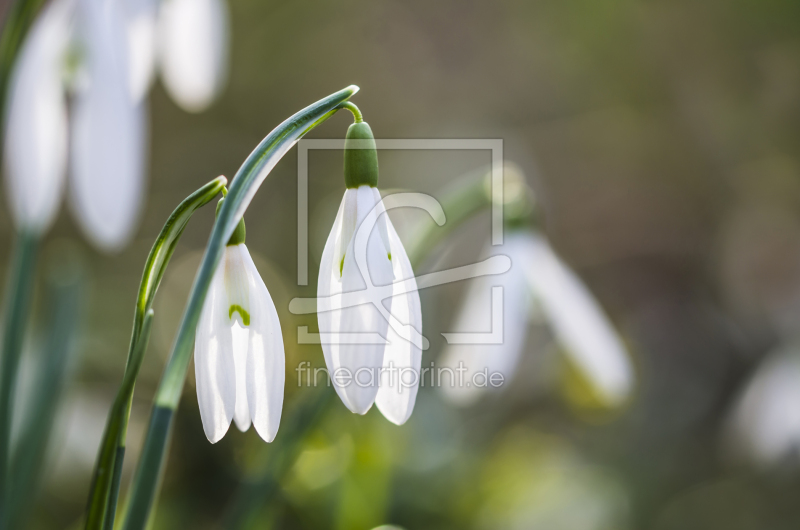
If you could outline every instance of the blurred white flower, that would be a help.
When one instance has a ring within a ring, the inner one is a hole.
[[[125,16],[129,71],[129,85],[134,102],[140,102],[145,98],[151,86],[155,73],[158,0],[123,0],[121,5]]]
[[[197,395],[204,431],[210,442],[215,443],[225,435],[233,418],[240,431],[246,431],[252,423],[261,438],[268,442],[273,440],[278,430],[282,411],[285,376],[285,353],[279,319],[274,303],[244,243],[227,245],[223,258],[213,278],[196,331],[195,352],[195,367]]]
[[[67,109],[63,81],[63,62],[70,36],[73,5],[72,0],[55,0],[42,11],[33,25],[22,46],[12,71],[6,104],[7,113],[4,134],[5,181],[8,191],[12,216],[18,230],[29,230],[39,233],[46,231],[54,220],[63,190],[66,171],[68,142],[67,123]]]
[[[146,153],[146,127],[143,107],[132,99],[124,17],[116,1],[54,0],[40,15],[26,39],[14,69],[7,103],[8,115],[5,126],[4,154],[7,166],[6,179],[17,229],[44,233],[56,216],[63,190],[69,151],[70,191],[74,215],[89,239],[102,250],[117,251],[130,239],[141,209]],[[75,97],[68,124],[65,94],[69,78]]]
[[[457,330],[475,332],[491,325],[491,286],[503,286],[503,344],[448,344],[438,365],[456,370],[461,362],[465,370],[463,382],[471,382],[472,375],[481,372],[503,374],[506,383],[513,377],[525,344],[532,310],[540,311],[552,330],[556,338],[577,368],[582,372],[606,405],[619,405],[632,392],[633,371],[623,344],[602,309],[580,280],[558,257],[544,238],[533,231],[525,230],[510,233],[501,247],[489,247],[486,254],[505,254],[511,259],[511,270],[499,276],[484,276],[473,281],[457,319]],[[456,384],[441,387],[446,396],[457,404],[472,404],[490,385]]]
[[[225,0],[163,0],[159,17],[158,44],[161,73],[166,90],[179,106],[188,112],[201,112],[211,104],[224,85],[227,75],[229,23],[228,9]]]
[[[354,413],[365,414],[376,401],[379,409],[386,418],[399,425],[406,421],[413,410],[418,388],[421,359],[421,309],[413,271],[406,252],[386,212],[378,189],[367,185],[346,190],[322,255],[318,285],[318,320],[325,360],[335,389],[346,406]],[[402,336],[388,321],[393,320],[399,329],[412,329],[417,332],[411,338]],[[355,303],[344,305],[342,294],[348,294]],[[391,295],[384,297],[382,287],[391,286]],[[401,283],[411,287],[407,291],[401,290]],[[359,340],[359,333],[365,340]]]
[[[800,449],[800,349],[795,343],[781,348],[767,357],[747,384],[737,402],[729,420],[727,441],[739,457],[749,460],[762,467],[768,467],[779,464],[792,457],[796,458]]]
[[[113,1],[99,2],[92,0],[81,0],[80,5],[79,29],[80,41],[85,52],[86,85],[78,89],[75,97],[71,126],[72,141],[71,166],[72,181],[70,186],[73,212],[87,236],[95,245],[104,250],[115,251],[124,246],[131,236],[140,212],[144,184],[145,138],[146,128],[143,106],[133,100],[130,90],[127,46],[123,14],[115,7],[119,4]]]

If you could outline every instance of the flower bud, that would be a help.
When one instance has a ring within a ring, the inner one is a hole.
[[[348,129],[345,142],[344,161],[344,173],[346,188],[355,189],[362,185],[366,185],[375,188],[378,182],[378,167],[377,150],[373,134],[369,125],[364,121],[353,123]]]

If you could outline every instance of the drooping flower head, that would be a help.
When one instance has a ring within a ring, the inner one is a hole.
[[[392,423],[403,424],[411,415],[417,394],[421,361],[421,343],[400,331],[411,328],[418,338],[422,328],[420,303],[413,271],[407,254],[387,214],[377,187],[378,167],[376,143],[369,125],[357,118],[348,130],[345,147],[344,169],[346,190],[322,256],[318,284],[318,318],[324,356],[333,385],[343,402],[353,412],[364,415],[376,401],[379,409]],[[403,282],[411,285],[411,289],[399,289]]]
[[[128,42],[125,37],[125,17],[118,2],[87,0],[53,0],[40,14],[26,37],[13,68],[9,85],[4,140],[4,156],[11,209],[18,230],[41,234],[50,227],[59,209],[69,165],[71,203],[76,219],[88,238],[101,250],[114,251],[125,245],[132,235],[141,210],[146,152],[146,127],[143,105],[132,96],[129,67]],[[69,89],[73,97],[69,110],[65,94]]]
[[[584,284],[561,260],[544,237],[530,228],[517,228],[508,235],[503,245],[489,248],[487,254],[507,254],[511,261],[511,270],[497,277],[484,276],[473,281],[457,319],[456,329],[460,331],[486,331],[489,326],[501,326],[504,338],[500,344],[447,344],[440,365],[454,370],[462,365],[466,371],[462,383],[442,386],[442,391],[455,402],[466,405],[471,403],[492,386],[472,384],[471,377],[478,372],[502,374],[504,383],[508,383],[513,377],[523,353],[531,316],[538,312],[550,327],[554,336],[572,363],[591,385],[599,400],[607,406],[616,406],[626,400],[633,388],[633,370],[625,347],[602,309]],[[502,287],[503,310],[497,323],[492,320],[492,287]]]
[[[243,433],[252,425],[264,441],[271,442],[277,434],[281,416],[285,378],[285,353],[280,324],[275,306],[245,244],[245,227],[242,219],[228,243],[221,261],[212,280],[197,328],[195,342],[195,368],[197,395],[204,431],[210,442],[215,443],[226,434],[232,419]]]

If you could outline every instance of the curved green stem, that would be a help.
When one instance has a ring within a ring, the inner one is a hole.
[[[182,234],[194,212],[214,199],[223,190],[227,180],[223,177],[218,177],[202,187],[184,200],[173,212],[162,229],[148,256],[140,284],[134,315],[133,329],[123,381],[110,411],[93,476],[87,509],[86,530],[99,530],[112,527],[119,484],[119,479],[126,440],[128,420],[136,380],[146,351],[149,334],[148,319],[152,318],[152,303],[169,261]]]
[[[356,105],[348,101],[341,104],[338,108],[345,109],[352,113],[355,121],[355,123],[359,123],[363,122],[363,116],[360,110]]]
[[[155,500],[174,412],[177,408],[191,357],[195,331],[213,274],[222,257],[225,246],[259,187],[276,164],[301,137],[334,114],[339,106],[358,91],[358,87],[350,86],[331,95],[296,113],[272,131],[247,158],[233,179],[214,226],[192,289],[172,351],[156,394],[154,408],[141,459],[135,475],[124,527],[127,530],[140,530],[145,527]]]

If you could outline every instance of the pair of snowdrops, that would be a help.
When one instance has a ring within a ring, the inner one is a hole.
[[[420,334],[422,325],[420,302],[409,258],[386,212],[377,185],[377,156],[371,131],[365,122],[357,121],[348,130],[347,141],[367,141],[370,148],[345,149],[345,180],[347,187],[322,256],[318,283],[317,302],[320,336],[329,375],[340,398],[352,412],[364,414],[375,404],[390,421],[399,425],[408,419],[413,409],[418,385],[402,385],[399,377],[381,378],[382,368],[419,370],[421,362]],[[233,420],[242,432],[252,425],[265,441],[272,442],[279,428],[285,384],[285,359],[283,339],[276,307],[246,248],[244,224],[242,220],[229,242],[211,284],[196,331],[195,348],[196,386],[201,417],[206,436],[213,444],[224,436]],[[390,327],[390,321],[402,322],[402,329],[414,328],[417,341]]]

